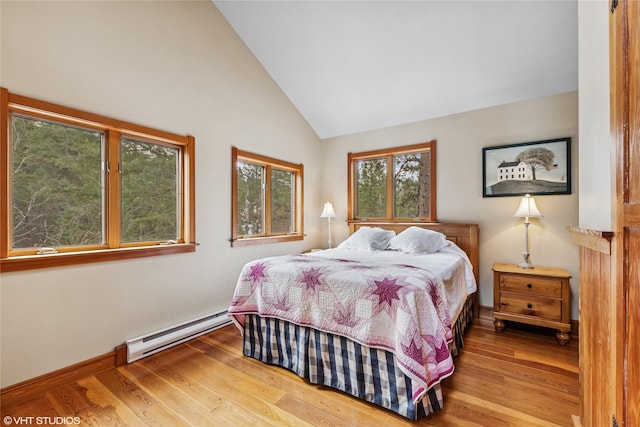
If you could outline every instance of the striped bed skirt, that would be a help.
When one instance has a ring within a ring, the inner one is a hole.
[[[246,315],[243,338],[243,354],[265,363],[280,366],[290,370],[311,383],[328,386],[392,411],[413,420],[443,408],[443,398],[440,383],[433,386],[418,403],[413,401],[411,379],[398,368],[394,353],[385,350],[367,347],[341,336],[319,331],[309,327],[301,326],[283,320],[255,315]],[[473,320],[473,305],[470,297],[454,325],[454,340],[449,347],[453,357],[457,356],[463,345],[463,333]]]

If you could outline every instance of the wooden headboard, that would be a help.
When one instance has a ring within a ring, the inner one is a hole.
[[[393,230],[397,234],[409,227],[415,226],[439,232],[443,234],[450,240],[466,252],[473,267],[476,282],[479,287],[479,228],[477,224],[443,223],[430,223],[418,222],[408,223],[386,222],[362,221],[349,221],[349,234],[352,234],[361,227],[379,227],[388,230]],[[479,305],[478,292],[475,292],[474,299],[476,310],[476,318],[479,311]]]

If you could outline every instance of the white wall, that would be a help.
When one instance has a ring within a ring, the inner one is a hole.
[[[347,153],[425,142],[433,139],[437,140],[437,217],[440,222],[454,222],[477,223],[480,227],[480,304],[493,307],[492,263],[518,263],[522,261],[521,252],[524,245],[524,227],[521,220],[512,217],[519,204],[519,197],[482,198],[482,147],[549,139],[568,136],[572,138],[572,195],[536,196],[537,205],[544,217],[532,220],[529,231],[530,237],[531,262],[535,265],[563,267],[575,278],[570,282],[574,298],[572,302],[572,319],[578,319],[577,303],[578,248],[571,240],[566,228],[578,224],[578,96],[577,91],[533,100],[474,111],[368,132],[327,139],[323,141],[327,148],[323,177],[323,193],[328,200],[332,200],[338,217],[334,223],[334,241],[339,242],[347,237],[346,214],[347,192]]]
[[[23,2],[1,1],[1,47],[0,84],[11,92],[181,134],[193,134],[196,140],[197,253],[2,274],[0,292],[1,330],[1,388],[111,351],[124,340],[228,307],[241,265],[258,257],[300,251],[325,243],[326,223],[319,218],[323,201],[318,192],[320,145],[315,134],[210,2]],[[308,236],[303,242],[276,244],[245,248],[230,248],[231,146],[305,165],[305,230]]]
[[[580,157],[579,227],[604,231],[611,231],[613,222],[611,201],[615,199],[613,159],[610,154],[613,148],[610,136],[609,60],[609,1],[578,1],[579,71],[579,127],[581,144]]]

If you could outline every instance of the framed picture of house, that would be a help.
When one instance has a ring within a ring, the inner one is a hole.
[[[557,139],[529,142],[483,148],[483,197],[521,196],[525,194],[538,195],[571,194],[571,161],[570,157],[571,137]]]

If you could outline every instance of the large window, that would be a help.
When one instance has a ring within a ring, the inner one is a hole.
[[[8,271],[191,251],[195,249],[194,182],[194,138],[176,135],[12,94],[5,89],[0,89],[2,100],[2,197],[1,201],[2,225],[1,251],[2,271]]]
[[[435,141],[421,144],[359,153],[348,153],[349,171],[349,220],[416,221],[436,221],[436,198]]]
[[[233,146],[232,151],[232,246],[238,246],[297,240],[301,240],[303,236],[302,198],[303,166],[239,150]]]

